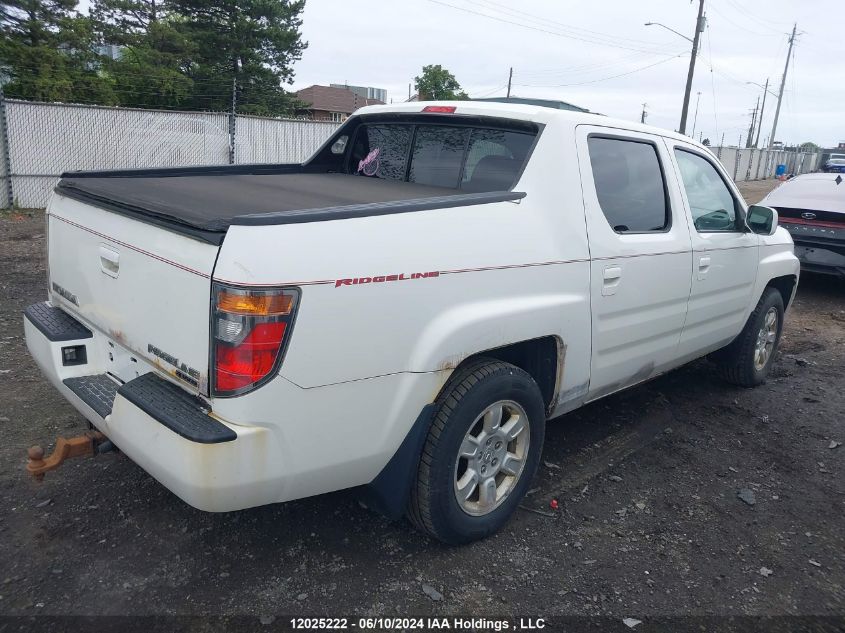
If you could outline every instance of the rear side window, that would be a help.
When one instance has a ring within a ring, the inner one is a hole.
[[[536,136],[530,134],[501,130],[473,128],[468,146],[460,188],[470,192],[497,191],[510,189],[515,183],[529,154]]]
[[[408,181],[426,185],[457,189],[469,192],[506,191],[513,187],[527,159],[536,136],[531,133],[466,126],[391,124],[378,125],[364,124],[358,131],[351,153],[350,172],[361,176]]]
[[[618,233],[664,231],[669,225],[670,212],[663,175],[655,147],[646,142],[592,136],[588,138],[588,146],[597,197],[603,213],[612,228]]]

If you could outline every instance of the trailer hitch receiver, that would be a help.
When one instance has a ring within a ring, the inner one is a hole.
[[[33,446],[28,449],[28,461],[26,469],[37,481],[42,481],[46,472],[56,469],[67,459],[75,457],[94,456],[97,452],[97,446],[106,441],[106,436],[97,431],[89,431],[82,435],[71,438],[58,437],[54,451],[45,459],[43,449],[39,446]]]

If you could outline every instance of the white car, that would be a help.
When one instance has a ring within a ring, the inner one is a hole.
[[[810,173],[795,177],[783,183],[767,195],[760,203],[777,210],[780,221],[792,236],[795,246],[795,252],[804,271],[833,275],[845,279],[845,174],[831,173]]]
[[[604,116],[500,103],[440,102],[367,107],[348,119],[311,159],[300,165],[257,165],[64,174],[48,209],[49,299],[26,310],[26,339],[33,358],[59,391],[106,437],[177,496],[203,511],[228,511],[361,486],[371,506],[392,517],[408,516],[418,527],[448,544],[489,536],[505,522],[528,489],[540,458],[546,420],[715,351],[727,379],[744,386],[760,384],[769,370],[800,271],[791,240],[771,209],[746,206],[732,181],[710,151],[685,136]]]

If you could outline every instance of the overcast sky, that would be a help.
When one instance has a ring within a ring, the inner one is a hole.
[[[425,64],[440,64],[451,71],[471,97],[504,96],[509,67],[514,67],[512,95],[564,100],[614,117],[637,120],[646,102],[647,123],[674,130],[678,127],[691,44],[663,27],[643,25],[647,22],[659,22],[692,38],[698,3],[687,0],[519,0],[307,0],[302,33],[310,45],[295,66],[295,90],[314,84],[347,83],[388,89],[388,100],[405,101],[409,85]],[[789,70],[776,139],[790,143],[812,141],[827,147],[845,139],[845,72],[842,61],[845,7],[839,0],[705,0],[707,24],[697,62],[687,130],[691,134],[697,95],[701,92],[695,131],[717,144],[724,132],[727,145],[747,136],[751,111],[763,89],[745,82],[764,83],[768,76],[772,92],[778,93],[793,21],[798,23],[799,32]],[[760,143],[771,133],[776,100],[771,94],[765,104]]]

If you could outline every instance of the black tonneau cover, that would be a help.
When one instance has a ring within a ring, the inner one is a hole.
[[[220,244],[228,227],[234,224],[282,224],[331,220],[520,199],[526,194],[511,192],[466,193],[459,190],[335,173],[303,173],[302,166],[277,166],[273,169],[234,167],[65,173],[56,188],[58,193],[175,230],[214,244]]]

